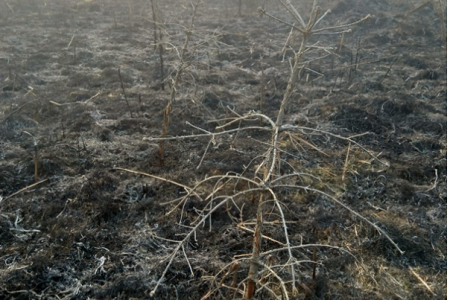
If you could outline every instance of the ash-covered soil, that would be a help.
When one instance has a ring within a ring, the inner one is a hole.
[[[241,299],[245,290],[256,215],[256,194],[245,192],[254,186],[230,175],[251,179],[265,171],[254,174],[271,141],[270,132],[256,129],[219,135],[212,141],[208,136],[165,141],[163,166],[156,139],[161,134],[164,115],[192,12],[189,1],[158,1],[161,12],[165,85],[162,90],[159,46],[155,45],[151,1],[53,1],[0,1],[0,299],[147,299],[164,273],[153,299]],[[369,14],[371,18],[344,34],[321,34],[311,37],[284,124],[312,128],[280,136],[277,176],[304,173],[289,184],[324,191],[385,231],[404,254],[373,227],[325,195],[310,190],[282,188],[276,190],[283,212],[295,260],[295,288],[293,292],[291,268],[280,266],[287,263],[287,251],[266,252],[287,247],[281,214],[269,197],[265,206],[261,261],[272,268],[274,274],[262,269],[255,299],[281,299],[280,280],[286,284],[290,299],[443,299],[447,294],[447,103],[446,18],[446,1],[406,1],[318,0],[323,10],[332,9],[318,28],[355,22]],[[258,118],[219,129],[215,128],[254,110],[275,120],[289,77],[293,53],[301,38],[287,26],[257,13],[258,1],[246,1],[238,17],[238,1],[205,1],[200,5],[186,56],[187,65],[176,89],[167,136],[186,136],[268,124]],[[165,273],[165,269],[177,244],[224,195],[236,195],[212,213],[179,250]],[[265,1],[266,12],[289,22],[294,22],[279,2]],[[306,19],[313,1],[292,1]],[[372,155],[356,145],[336,136],[353,139]]]

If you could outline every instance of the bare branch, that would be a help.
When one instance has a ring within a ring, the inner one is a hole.
[[[303,29],[306,29],[306,25],[301,16],[292,4],[290,0],[279,0],[282,4],[293,17],[299,22]]]
[[[340,29],[348,27],[354,26],[367,20],[371,17],[369,13],[368,15],[367,15],[363,18],[355,22],[347,24],[335,26],[322,28],[318,29],[312,31],[312,33],[316,33],[324,31]]]
[[[277,186],[272,186],[273,189],[278,188],[279,188],[302,189],[306,191],[311,191],[322,195],[332,200],[364,221],[373,227],[391,243],[400,253],[400,254],[404,254],[405,252],[400,249],[399,247],[392,239],[388,234],[377,225],[370,221],[366,218],[346,205],[342,202],[336,198],[322,191],[312,188],[303,186],[289,185],[275,185]]]

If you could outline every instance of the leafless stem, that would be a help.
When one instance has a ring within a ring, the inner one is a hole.
[[[223,200],[212,208],[208,213],[203,216],[202,220],[195,225],[183,239],[183,240],[179,241],[178,245],[174,249],[169,257],[169,260],[166,267],[161,276],[157,282],[156,285],[150,293],[149,292],[150,298],[154,296],[158,288],[162,282],[167,272],[171,266],[174,259],[176,255],[183,246],[198,229],[202,224],[202,223],[206,221],[209,216],[219,208],[225,204],[229,199],[228,198]]]
[[[306,32],[305,31],[299,27],[294,24],[291,24],[270,14],[265,11],[261,6],[260,8],[259,6],[258,11],[261,15],[266,15],[270,18],[288,26],[302,33]]]
[[[287,0],[279,0],[281,3],[286,9],[299,23],[303,29],[306,29],[306,25],[301,16],[295,8],[291,3],[291,1]]]
[[[334,30],[339,29],[350,27],[352,27],[361,23],[367,20],[372,16],[369,15],[371,14],[367,15],[363,18],[355,22],[342,25],[335,26],[322,28],[318,29],[312,31],[313,34],[324,31]]]
[[[0,198],[0,204],[9,199],[27,190],[37,186],[43,183],[48,181],[48,179],[43,179],[45,180],[42,180],[26,187],[2,199]]]
[[[381,80],[380,79],[380,84],[386,79],[390,72],[392,68],[398,59],[398,56],[397,56],[390,65],[388,69]]]
[[[186,65],[185,57],[187,50],[188,44],[193,31],[194,23],[198,6],[200,4],[200,0],[197,0],[193,8],[192,16],[188,30],[187,30],[185,39],[180,56],[180,59],[176,74],[171,89],[169,101],[164,112],[164,119],[163,128],[160,136],[164,138],[167,133],[169,122],[169,117],[172,107],[173,102],[174,102],[178,84],[182,73]],[[161,140],[159,144],[159,152],[160,166],[162,167],[164,164],[164,140]]]
[[[345,176],[347,169],[349,155],[350,149],[351,144],[349,142],[347,149],[346,158],[345,160],[343,169],[342,173],[342,177],[341,178],[343,182],[345,180]]]
[[[419,280],[421,284],[425,286],[430,293],[434,296],[436,296],[436,295],[432,290],[429,285],[425,282],[426,281],[422,279],[419,274],[416,273],[410,265],[409,268],[409,269],[412,274]]]
[[[120,81],[121,87],[123,94],[124,97],[127,104],[128,109],[129,109],[131,119],[133,117],[130,105],[129,104],[127,96],[125,92],[125,88],[124,87],[122,78],[120,70],[120,67],[118,70],[118,73]]]

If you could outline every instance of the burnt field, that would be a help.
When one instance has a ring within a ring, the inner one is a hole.
[[[447,296],[447,5],[445,1],[321,0],[314,8],[312,1],[292,1],[294,11],[282,1],[185,1],[129,0],[58,1],[20,0],[0,2],[0,299],[442,299]]]

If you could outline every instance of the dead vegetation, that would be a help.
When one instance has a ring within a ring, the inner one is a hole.
[[[12,13],[0,15],[5,46],[0,46],[0,167],[0,255],[2,259],[0,297],[6,299],[200,299],[438,299],[446,297],[446,107],[445,16],[446,4],[440,1],[278,1],[236,1],[233,9],[218,1],[94,1],[43,2],[24,1],[0,3]]]

